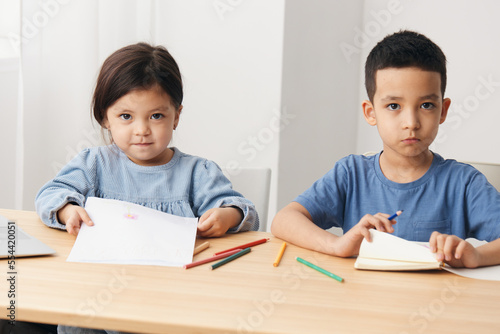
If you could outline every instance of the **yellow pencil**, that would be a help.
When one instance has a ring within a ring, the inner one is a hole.
[[[206,242],[205,242],[194,248],[193,256],[194,255],[195,255],[208,248],[210,244],[209,243],[207,240]]]
[[[274,267],[277,267],[279,264],[284,253],[285,249],[287,245],[284,241],[281,247],[274,263],[273,264]]]

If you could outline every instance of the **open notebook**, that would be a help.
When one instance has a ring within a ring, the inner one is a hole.
[[[354,266],[357,269],[391,271],[410,271],[425,270],[442,269],[464,277],[486,280],[500,281],[500,265],[470,269],[468,268],[453,268],[446,264],[437,261],[434,254],[429,249],[426,242],[416,242],[408,241],[390,234],[371,229],[372,242],[368,242],[364,239],[361,245],[359,254]],[[475,247],[478,247],[488,242],[471,238],[465,239]]]
[[[442,268],[443,264],[435,259],[435,256],[425,244],[416,242],[408,241],[390,234],[371,229],[370,231],[372,242],[363,240],[360,249],[359,254],[354,266],[356,269],[377,270],[397,271],[418,270],[429,270]]]
[[[55,254],[54,250],[39,240],[23,231],[18,225],[8,221],[8,219],[0,215],[0,259],[5,258],[18,257],[37,256]]]

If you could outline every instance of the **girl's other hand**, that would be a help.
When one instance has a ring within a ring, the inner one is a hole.
[[[68,233],[77,236],[80,229],[81,223],[83,222],[89,226],[93,226],[94,225],[84,208],[74,204],[68,203],[62,208],[57,212],[57,218],[60,223],[66,225],[66,229]]]
[[[225,207],[223,208],[215,208],[207,210],[204,214],[200,217],[198,225],[198,235],[202,237],[218,237],[223,235],[232,227],[236,226],[240,223],[243,218],[243,215],[239,208],[231,207]]]

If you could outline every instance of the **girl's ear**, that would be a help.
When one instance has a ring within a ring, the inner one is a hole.
[[[107,116],[104,120],[103,118],[102,125],[104,128],[109,130],[109,122],[107,118]]]
[[[370,101],[366,100],[365,99],[362,103],[363,115],[368,124],[375,126],[377,123],[376,119],[373,105]]]
[[[174,131],[177,127],[179,122],[181,112],[182,112],[183,107],[181,104],[178,109],[177,109],[175,113],[174,126]]]

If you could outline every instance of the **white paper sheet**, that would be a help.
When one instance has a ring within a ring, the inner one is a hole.
[[[484,280],[500,281],[500,265],[470,269],[466,268],[453,268],[446,265],[443,269],[458,275],[465,277]]]
[[[466,268],[453,268],[447,265],[443,269],[458,275],[465,277],[484,280],[500,281],[500,265],[470,269]],[[477,247],[487,243],[486,241],[480,241],[474,238],[470,238],[465,240],[470,243],[475,247]]]
[[[82,225],[76,240],[67,261],[72,262],[83,262],[172,266],[180,266],[192,262],[197,226],[197,218],[188,218],[171,215],[135,204],[116,200],[102,199],[93,197],[87,199],[85,208],[94,224],[91,228],[85,224]]]

